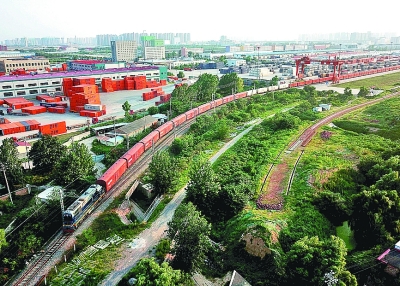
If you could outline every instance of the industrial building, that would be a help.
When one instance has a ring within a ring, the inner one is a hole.
[[[182,47],[181,50],[181,56],[184,57],[189,57],[189,53],[197,54],[201,54],[204,53],[204,49],[202,48],[190,48]]]
[[[136,42],[137,41],[111,41],[111,45],[112,59],[113,62],[132,62],[136,60],[138,56],[138,46]]]
[[[143,58],[144,60],[153,59],[165,59],[165,51],[164,40],[158,39],[157,39],[153,36],[142,36],[141,38],[142,42],[143,54]]]
[[[163,46],[158,46],[154,47],[144,47],[144,58],[145,60],[152,59],[165,59],[165,47]]]
[[[108,62],[97,60],[73,60],[67,62],[68,69],[76,71],[85,70],[91,71],[96,70],[114,69],[117,68],[124,68],[126,67],[125,63],[121,62]]]
[[[0,76],[0,98],[9,97],[34,96],[53,92],[63,92],[62,87],[63,78],[84,78],[91,77],[95,78],[96,85],[101,86],[102,78],[110,78],[114,80],[123,79],[128,76],[134,76],[145,75],[147,80],[153,80],[158,81],[167,79],[167,68],[163,66],[144,66],[140,67],[136,67],[102,70],[84,71],[74,71],[37,74],[36,75],[4,76]]]
[[[23,57],[19,58],[0,58],[0,72],[10,73],[11,72],[17,70],[33,70],[44,71],[47,69],[45,68],[50,68],[50,65],[49,60],[43,57],[38,57],[26,58]]]

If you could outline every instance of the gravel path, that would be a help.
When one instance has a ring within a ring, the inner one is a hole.
[[[177,208],[184,198],[186,193],[186,186],[176,193],[173,199],[167,205],[159,217],[152,223],[151,227],[145,230],[134,240],[135,244],[133,248],[124,243],[125,248],[123,251],[120,259],[115,262],[115,271],[108,275],[104,281],[99,285],[110,286],[117,285],[118,283],[140,259],[149,255],[149,251],[156,245],[158,244],[159,240],[165,236],[168,228],[167,223],[172,219],[175,209]],[[252,129],[256,125],[260,123],[262,119],[257,119],[250,122],[251,126],[246,129],[236,136],[222,147],[209,161],[213,164],[219,157]]]

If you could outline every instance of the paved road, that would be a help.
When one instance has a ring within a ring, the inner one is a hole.
[[[168,205],[165,208],[156,221],[152,223],[151,227],[143,231],[134,241],[135,246],[132,248],[125,244],[126,248],[122,253],[121,258],[115,263],[115,271],[108,275],[104,281],[99,285],[108,286],[118,285],[118,283],[140,259],[149,255],[149,251],[156,245],[158,244],[159,240],[165,236],[165,232],[168,228],[167,223],[172,219],[175,209],[177,208],[184,198],[186,193],[186,186],[176,193],[174,197]],[[222,147],[209,161],[213,164],[218,158],[220,156],[253,128],[257,124],[261,123],[262,119],[257,119],[250,122],[251,126],[246,129],[236,136]]]

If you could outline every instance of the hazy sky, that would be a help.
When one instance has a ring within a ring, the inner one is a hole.
[[[183,32],[190,32],[193,41],[218,40],[222,34],[231,39],[254,40],[297,40],[299,34],[342,32],[365,32],[370,31],[374,33],[385,32],[400,34],[400,0],[363,1],[359,0],[338,0],[334,1],[300,0],[271,1],[263,0],[230,1],[226,0],[167,1],[155,0],[118,0],[110,1],[96,0],[0,0],[0,40],[28,37],[93,37],[98,34],[120,34],[130,32]]]

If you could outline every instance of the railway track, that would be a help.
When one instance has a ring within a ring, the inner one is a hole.
[[[312,138],[315,134],[318,128],[334,120],[335,119],[355,110],[365,107],[396,96],[400,94],[400,91],[392,94],[381,97],[361,104],[346,108],[328,116],[322,119],[305,130],[298,138],[293,144],[291,144],[288,150],[293,151],[300,146],[305,147],[310,142]]]
[[[93,213],[102,205],[108,205],[121,191],[125,189],[127,185],[133,182],[147,167],[151,160],[152,156],[155,152],[159,151],[170,145],[175,138],[187,132],[191,125],[196,119],[195,117],[179,126],[173,131],[169,133],[158,141],[155,146],[146,151],[144,155],[140,157],[140,159],[125,172],[123,176],[105,196],[102,201],[92,212]],[[42,280],[44,275],[46,275],[45,270],[48,263],[53,257],[56,252],[59,251],[66,241],[74,235],[68,234],[64,234],[60,231],[56,236],[36,260],[19,275],[10,285],[17,286],[36,285],[37,282]],[[89,213],[82,223],[80,229],[90,215]]]
[[[33,285],[32,282],[39,280],[42,278],[41,270],[46,266],[49,261],[53,256],[65,242],[70,236],[59,232],[56,237],[41,254],[35,261],[31,263],[27,270],[22,273],[12,285],[18,286]]]
[[[293,181],[296,171],[297,166],[304,152],[304,150],[301,150],[301,152],[295,163],[290,176],[287,189],[286,191],[286,195],[288,195],[290,191]]]

